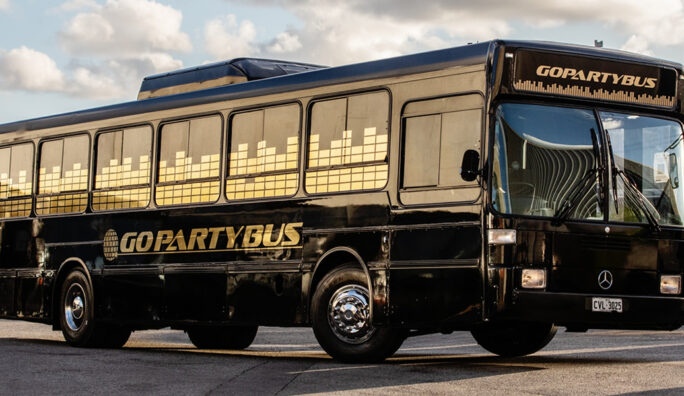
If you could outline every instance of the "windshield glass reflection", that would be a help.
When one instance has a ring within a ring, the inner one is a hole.
[[[493,205],[499,212],[537,216],[555,216],[563,206],[569,205],[567,218],[603,220],[599,191],[600,172],[598,172],[599,144],[596,133],[599,128],[592,110],[510,103],[500,105],[496,113],[495,138],[494,146]],[[578,197],[572,197],[579,187]]]
[[[630,183],[640,192],[642,197],[647,200],[647,204],[653,207],[659,216],[659,224],[681,225],[682,221],[680,211],[684,204],[684,193],[680,183],[682,179],[681,160],[684,153],[681,124],[673,121],[642,116],[608,112],[600,112],[601,121],[610,138],[615,166],[624,173]],[[625,180],[614,178],[611,196],[610,205],[609,219],[613,221],[642,223],[647,221],[644,210],[635,199],[631,199],[630,188],[625,187]]]

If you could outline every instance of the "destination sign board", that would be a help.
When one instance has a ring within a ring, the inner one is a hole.
[[[525,50],[518,50],[516,55],[513,86],[515,90],[627,103],[639,104],[673,109],[676,103],[677,73],[674,69],[573,55]]]

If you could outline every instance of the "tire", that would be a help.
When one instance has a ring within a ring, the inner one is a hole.
[[[197,348],[204,349],[214,349],[241,350],[245,349],[251,345],[257,333],[258,326],[198,326],[186,330],[190,340]]]
[[[110,325],[112,326],[105,326],[98,324],[96,330],[97,334],[102,334],[100,341],[93,344],[98,347],[114,349],[118,349],[124,346],[127,342],[131,334],[131,330],[120,326]]]
[[[549,323],[507,321],[501,322],[487,323],[477,327],[471,331],[472,335],[480,346],[493,353],[503,357],[513,357],[522,356],[534,353],[540,350],[544,347],[552,340],[556,333],[557,329],[554,325]]]
[[[62,285],[59,303],[59,312],[60,326],[65,339],[68,344],[78,347],[89,347],[120,348],[126,343],[131,333],[130,329],[119,326],[99,324],[94,321],[94,305],[92,288],[85,274],[80,270],[75,270],[68,274]]]
[[[325,275],[318,285],[314,293],[311,308],[313,331],[321,347],[333,358],[343,362],[376,362],[381,361],[394,354],[403,342],[407,335],[406,331],[399,329],[384,327],[373,327],[370,323],[370,300],[365,273],[356,264],[346,264],[334,269]]]

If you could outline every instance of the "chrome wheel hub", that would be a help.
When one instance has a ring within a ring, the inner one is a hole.
[[[347,343],[354,344],[359,344],[368,340],[373,334],[375,330],[369,323],[370,315],[369,292],[363,285],[347,285],[337,290],[332,296],[329,303],[328,317],[329,324],[335,335],[341,340]]]
[[[67,291],[64,303],[64,307],[65,319],[68,327],[73,331],[79,330],[84,321],[85,312],[84,291],[81,285],[73,283]]]

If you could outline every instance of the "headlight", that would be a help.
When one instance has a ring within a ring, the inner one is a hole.
[[[546,286],[546,271],[542,269],[523,269],[522,272],[521,287],[529,289],[544,289]]]
[[[680,294],[682,289],[682,279],[681,275],[662,275],[660,279],[660,290],[661,294],[674,294],[672,295]]]
[[[488,232],[488,244],[493,245],[516,244],[516,230],[508,229],[489,229]]]

